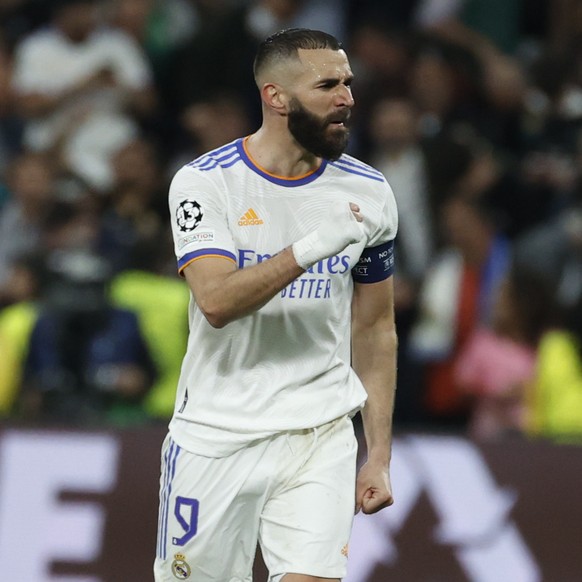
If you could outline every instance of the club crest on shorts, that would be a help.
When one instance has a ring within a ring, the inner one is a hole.
[[[180,231],[185,232],[193,231],[200,223],[203,217],[202,209],[199,203],[193,200],[184,200],[179,205],[176,212],[176,220]]]
[[[180,580],[185,580],[189,578],[191,574],[191,568],[185,560],[185,556],[182,554],[175,554],[174,559],[171,565],[171,569],[174,577]]]

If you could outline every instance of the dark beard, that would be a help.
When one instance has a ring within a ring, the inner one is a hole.
[[[321,118],[307,110],[298,99],[294,98],[290,101],[291,108],[288,115],[288,127],[291,134],[300,145],[315,156],[331,160],[337,160],[346,149],[350,131],[334,128],[331,132],[327,130],[331,123],[339,121],[346,123],[350,115],[349,111],[333,114],[324,118]]]

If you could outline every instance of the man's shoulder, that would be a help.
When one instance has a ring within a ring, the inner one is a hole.
[[[370,165],[348,154],[343,154],[338,160],[330,161],[327,163],[339,172],[341,174],[346,174],[350,177],[380,183],[386,183],[386,180],[382,172]]]
[[[173,189],[190,188],[193,184],[200,183],[208,185],[224,183],[225,173],[237,172],[234,166],[239,167],[245,164],[239,164],[242,160],[238,145],[239,139],[205,153],[186,163],[179,168],[174,175],[172,182]]]
[[[221,169],[227,169],[232,167],[243,159],[242,158],[239,145],[241,140],[240,138],[229,143],[201,155],[184,165],[181,170],[187,169],[204,174],[212,174],[212,170]]]

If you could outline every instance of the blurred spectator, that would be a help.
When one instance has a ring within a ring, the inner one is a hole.
[[[515,51],[520,39],[522,10],[526,8],[523,0],[421,0],[417,6],[416,23],[420,28],[426,28],[460,45],[470,45],[490,43],[504,52],[511,53]]]
[[[372,165],[383,172],[395,193],[399,212],[399,222],[402,227],[397,243],[398,269],[401,283],[404,277],[409,279],[413,284],[421,280],[428,266],[434,246],[432,207],[428,188],[426,162],[419,138],[417,113],[411,102],[405,99],[384,99],[376,104],[369,118],[372,146],[370,157]]]
[[[168,175],[172,175],[171,170],[176,170],[196,157],[247,134],[251,132],[250,121],[246,111],[240,101],[235,95],[218,94],[212,99],[199,101],[186,106],[180,119],[183,138],[177,145],[177,150],[169,165]]]
[[[12,269],[17,259],[26,254],[38,249],[42,234],[42,224],[51,206],[55,192],[55,174],[54,167],[45,155],[31,153],[24,153],[14,160],[9,169],[7,181],[11,198],[0,210],[0,306],[13,301],[11,288]]]
[[[341,43],[345,40],[346,34],[345,12],[342,8],[343,0],[251,0],[246,14],[244,23],[246,28],[258,42],[277,31],[286,28],[297,28],[306,27],[325,31],[339,39]]]
[[[23,364],[25,359],[32,329],[37,318],[38,309],[36,303],[39,293],[39,275],[43,262],[41,254],[31,254],[19,258],[13,264],[13,271],[12,294],[10,304],[0,310],[0,418],[9,416],[13,414],[22,381]]]
[[[568,310],[582,298],[582,203],[575,207],[566,209],[556,217],[525,234],[516,241],[516,261],[521,265],[539,273],[555,291],[555,300],[558,305]]]
[[[38,277],[36,270],[40,265],[40,256],[37,251],[16,256],[11,263],[9,273],[9,277],[4,288],[4,306],[9,306],[18,303],[32,301],[38,296]]]
[[[28,348],[30,337],[37,315],[36,307],[32,303],[25,302],[12,305],[0,311],[0,352],[1,356],[0,361],[0,419],[16,415],[15,408],[19,396],[22,379],[23,364]]]
[[[200,25],[198,11],[195,3],[187,0],[117,0],[110,5],[111,14],[110,21],[135,39],[145,50],[154,65],[158,60],[165,61],[166,56],[173,48],[182,44],[194,34]]]
[[[470,133],[472,125],[480,115],[475,111],[480,106],[479,99],[481,64],[472,52],[460,46],[442,41],[434,37],[426,36],[419,39],[415,48],[413,61],[410,67],[409,87],[408,91],[420,114],[420,130],[424,139],[449,138],[456,132]]]
[[[165,114],[174,117],[173,121],[179,128],[179,120],[185,109],[193,103],[213,100],[215,95],[225,93],[235,95],[247,112],[256,111],[254,95],[256,91],[252,71],[241,63],[252,62],[258,42],[248,31],[244,23],[247,4],[234,7],[226,0],[213,0],[196,4],[200,23],[189,40],[174,50],[168,62],[166,81],[162,94]]]
[[[411,72],[411,82],[410,93],[415,104],[421,112],[421,128],[425,137],[432,137],[443,131],[443,127],[448,121],[456,103],[454,72],[451,64],[440,54],[430,51],[426,51],[416,57]]]
[[[562,442],[571,442],[582,443],[582,299],[565,311],[561,325],[547,332],[542,338],[539,346],[537,372],[533,384],[530,402],[531,406],[529,429],[532,436],[543,437]]]
[[[21,120],[13,114],[13,95],[11,83],[13,68],[13,59],[9,48],[4,38],[0,34],[0,172],[5,172],[12,158],[20,152],[23,124]],[[0,209],[2,205],[4,196],[0,192]]]
[[[201,19],[198,3],[191,0],[115,0],[108,3],[110,14],[108,20],[137,41],[149,59],[157,86],[163,88],[166,82],[170,81],[168,73],[172,57],[176,49],[184,44],[200,31]]]
[[[475,438],[488,440],[501,438],[514,434],[523,434],[526,429],[526,393],[534,377],[538,344],[542,335],[552,322],[553,308],[551,292],[541,276],[513,267],[500,285],[493,308],[492,320],[490,326],[479,326],[467,341],[457,360],[455,368],[455,383],[474,400],[469,425],[469,434]]]
[[[517,60],[499,55],[482,61],[482,87],[483,97],[478,110],[479,118],[475,120],[480,134],[505,157],[511,157],[513,162],[516,157],[521,155],[527,145],[528,137],[534,132],[528,127],[537,113],[528,107],[529,90],[525,71]]]
[[[166,232],[168,217],[166,184],[161,173],[161,165],[155,148],[152,143],[144,139],[137,139],[130,142],[113,154],[111,163],[113,176],[112,188],[103,199],[104,204],[97,244],[98,251],[109,260],[115,272],[131,267],[130,259],[140,245],[148,245],[153,241],[158,241]]]
[[[369,114],[373,109],[376,102],[384,98],[407,98],[409,85],[409,70],[412,65],[409,38],[403,32],[388,25],[385,20],[379,20],[366,18],[358,21],[356,25],[351,29],[349,41],[349,55],[354,74],[353,93],[357,104],[353,111],[351,120],[352,134],[349,148],[353,150],[359,150],[364,158],[370,146],[369,125]]]
[[[86,252],[56,251],[48,256],[42,295],[41,312],[32,330],[24,372],[24,383],[20,405],[21,413],[24,417],[70,423],[102,422],[106,420],[122,423],[145,419],[141,403],[155,376],[155,369],[135,316],[132,312],[113,307],[107,299],[106,287],[109,280],[108,265],[99,257]]]
[[[25,146],[37,151],[58,150],[66,167],[80,176],[98,190],[106,189],[111,183],[110,157],[114,151],[126,143],[137,134],[138,126],[134,116],[147,116],[152,113],[155,102],[150,70],[144,55],[136,42],[119,30],[99,27],[96,10],[97,0],[60,0],[55,4],[52,26],[34,33],[24,39],[16,49],[13,83],[18,110],[27,120],[24,137]]]
[[[371,147],[369,159],[372,165],[384,173],[393,190],[398,206],[400,230],[396,242],[395,258],[397,263],[394,285],[396,320],[399,336],[398,368],[400,389],[396,395],[395,418],[398,422],[419,422],[419,382],[416,363],[410,359],[407,345],[410,329],[417,315],[419,289],[423,281],[436,245],[434,230],[431,196],[428,187],[426,160],[419,138],[417,113],[410,100],[402,98],[386,98],[377,102],[369,117]]]
[[[422,285],[419,317],[412,331],[409,344],[413,359],[424,366],[425,376],[424,405],[429,421],[464,428],[470,411],[470,401],[454,381],[454,369],[459,356],[477,325],[490,323],[492,315],[493,301],[499,285],[507,270],[510,258],[510,247],[508,241],[496,232],[493,218],[483,204],[456,196],[447,201],[441,209],[441,225],[447,244],[435,259]]]
[[[175,402],[175,394],[188,337],[187,314],[190,295],[187,285],[177,276],[175,258],[171,242],[171,236],[167,236],[138,247],[131,263],[133,267],[120,273],[111,281],[110,296],[115,305],[133,311],[137,315],[143,335],[157,370],[157,376],[143,403],[144,410],[150,417],[167,421],[172,415]]]
[[[45,253],[55,250],[84,250],[96,248],[100,226],[99,201],[85,183],[74,176],[63,176],[57,181],[56,190],[56,199],[51,206],[42,225],[42,246]]]

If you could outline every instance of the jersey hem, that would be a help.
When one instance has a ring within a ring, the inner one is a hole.
[[[227,457],[244,448],[250,447],[259,442],[287,433],[299,430],[315,428],[322,426],[346,416],[351,419],[365,405],[365,399],[360,404],[350,409],[346,412],[342,412],[331,418],[317,423],[285,428],[275,429],[258,433],[249,434],[247,439],[243,433],[234,432],[231,430],[211,427],[213,435],[222,434],[234,435],[241,438],[234,442],[226,442],[218,445],[216,439],[212,439],[212,434],[206,439],[192,439],[187,429],[201,425],[193,421],[174,417],[170,423],[169,428],[170,436],[179,447],[195,455],[212,458],[220,458]]]

